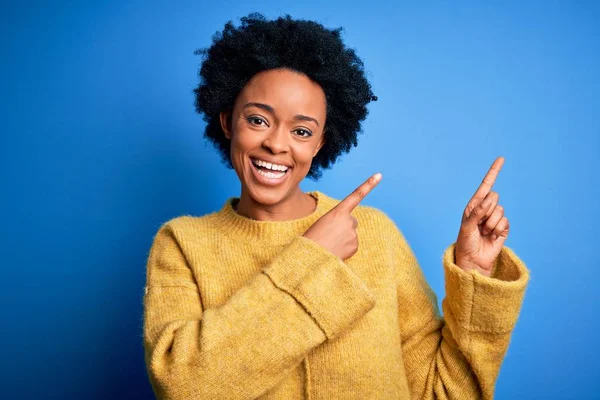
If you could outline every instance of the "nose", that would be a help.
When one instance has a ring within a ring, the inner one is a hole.
[[[262,147],[270,150],[274,154],[285,152],[289,147],[288,141],[290,136],[283,126],[278,126],[271,130],[265,138],[262,143]]]

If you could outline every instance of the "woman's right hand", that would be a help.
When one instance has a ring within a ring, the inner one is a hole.
[[[376,173],[356,189],[349,195],[316,221],[302,236],[312,240],[343,260],[346,260],[356,253],[358,249],[358,238],[356,230],[358,223],[357,219],[351,215],[352,211],[363,199],[380,181],[382,177],[381,173]]]

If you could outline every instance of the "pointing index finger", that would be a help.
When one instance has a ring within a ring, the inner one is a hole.
[[[490,191],[495,182],[501,168],[502,168],[504,161],[504,157],[498,157],[494,162],[474,195],[473,198],[479,198],[483,199]]]
[[[342,209],[350,213],[364,198],[377,184],[381,181],[382,175],[381,173],[376,173],[365,181],[365,182],[358,187],[350,194],[340,202],[338,204],[335,208],[338,209]]]

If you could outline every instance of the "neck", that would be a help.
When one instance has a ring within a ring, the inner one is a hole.
[[[229,197],[219,212],[217,212],[213,215],[216,225],[233,240],[248,243],[254,246],[275,246],[288,244],[293,238],[304,233],[325,213],[338,203],[338,200],[329,197],[318,191],[307,192],[307,194],[317,200],[317,205],[314,212],[302,218],[290,220],[278,221],[258,221],[241,215],[235,211],[233,205],[239,201],[239,197]]]
[[[302,218],[309,215],[315,211],[317,204],[316,199],[310,195],[303,192],[298,186],[293,193],[283,198],[279,203],[267,205],[258,202],[253,199],[245,188],[242,188],[242,192],[239,201],[233,204],[233,209],[239,214],[248,218],[259,221],[287,221]]]

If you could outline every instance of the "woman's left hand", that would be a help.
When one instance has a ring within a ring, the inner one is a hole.
[[[465,208],[455,248],[455,263],[465,271],[474,269],[486,276],[490,276],[494,262],[501,250],[507,238],[509,230],[509,222],[505,216],[503,207],[498,204],[499,197],[498,193],[490,191],[504,162],[504,157],[498,157],[494,162],[477,190]]]

